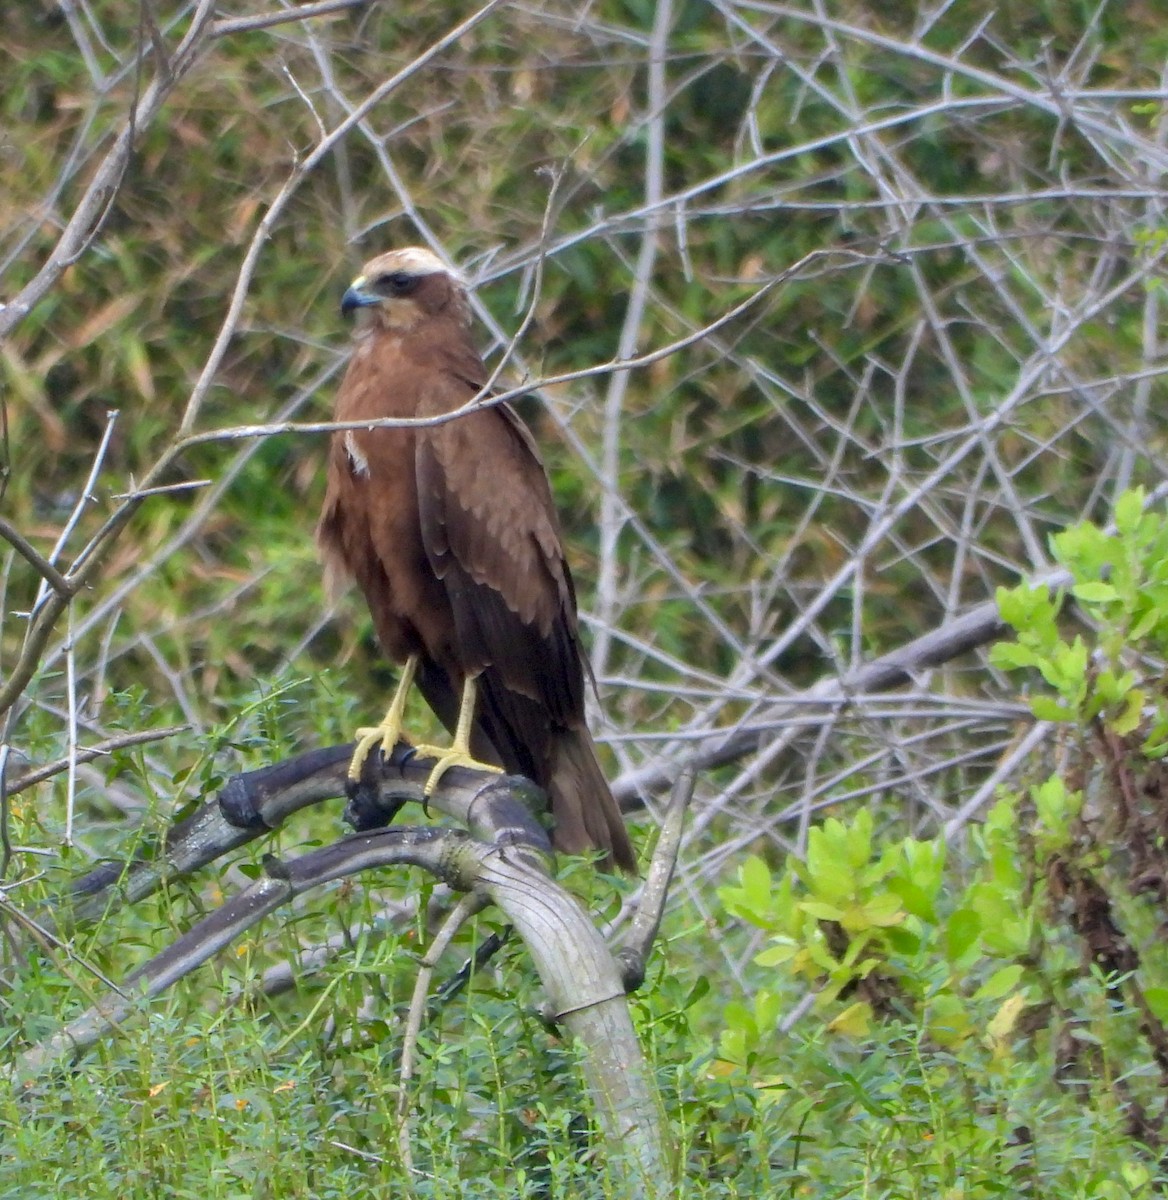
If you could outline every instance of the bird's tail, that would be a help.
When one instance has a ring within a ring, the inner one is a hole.
[[[548,785],[555,825],[553,844],[564,853],[583,853],[593,849],[603,851],[609,864],[614,863],[628,874],[636,874],[636,857],[618,806],[601,769],[591,737],[585,728],[553,730],[550,759],[551,777]]]

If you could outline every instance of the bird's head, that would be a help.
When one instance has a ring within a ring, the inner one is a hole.
[[[387,252],[367,262],[342,297],[341,309],[344,316],[357,309],[369,310],[377,326],[402,332],[411,328],[426,318],[442,314],[453,316],[464,324],[469,322],[469,311],[463,279],[428,249],[415,247]]]

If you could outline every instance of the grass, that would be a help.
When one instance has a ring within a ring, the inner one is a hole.
[[[80,1196],[125,1200],[165,1195],[222,1198],[378,1196],[407,1186],[396,1148],[395,1030],[372,997],[410,972],[399,951],[371,957],[364,971],[345,961],[330,969],[328,1006],[308,1012],[322,985],[272,1005],[232,1005],[233,979],[201,980],[199,1005],[179,993],[76,1064],[0,1098],[0,1196]],[[918,1029],[892,1025],[853,1045],[827,1033],[782,1039],[783,1074],[763,1080],[716,1064],[702,1030],[716,1014],[716,1002],[696,1011],[662,1013],[662,988],[637,1002],[642,1031],[657,1064],[685,1168],[681,1196],[900,1197],[925,1200],[1002,1196],[1111,1198],[1150,1196],[1164,1183],[1150,1151],[1125,1133],[1122,1114],[1090,1082],[1055,1088],[1047,1063],[930,1051]],[[423,1043],[423,1067],[411,1110],[411,1141],[421,1175],[410,1183],[417,1196],[610,1196],[590,1149],[568,1048],[556,1043],[511,993],[511,979],[457,1004]],[[364,1012],[345,1005],[355,983],[364,995]],[[508,962],[506,976],[524,974],[522,963]],[[24,985],[49,993],[49,979]]]

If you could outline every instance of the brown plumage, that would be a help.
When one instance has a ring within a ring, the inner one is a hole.
[[[496,404],[432,427],[349,431],[333,435],[318,540],[329,568],[354,577],[368,602],[381,646],[391,659],[408,665],[395,707],[377,729],[357,731],[365,746],[396,740],[411,668],[425,698],[448,730],[456,728],[464,695],[473,758],[528,777],[548,791],[555,820],[554,845],[570,854],[597,848],[626,871],[636,870],[634,853],[584,721],[584,660],[578,637],[575,594],[563,553],[551,489],[530,432],[510,406]],[[372,259],[345,295],[341,308],[369,310],[336,402],[337,421],[435,416],[461,409],[488,378],[471,336],[469,306],[461,281],[427,250],[407,248]]]

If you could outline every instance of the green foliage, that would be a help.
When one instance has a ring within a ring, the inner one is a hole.
[[[1026,956],[1033,942],[1034,907],[1021,905],[1016,832],[1008,826],[1008,806],[1001,806],[991,818],[979,871],[974,870],[962,893],[938,908],[946,878],[944,842],[908,839],[874,850],[871,816],[861,812],[849,826],[834,818],[810,833],[806,859],[788,858],[777,884],[761,859],[750,858],[739,871],[739,885],[719,891],[726,910],[768,934],[768,946],[754,958],[759,967],[781,967],[786,979],[799,979],[816,990],[815,1006],[833,1031],[859,1038],[869,1033],[874,1012],[898,1008],[914,1015],[940,1045],[957,1045],[1016,1007],[1022,968],[1011,960]],[[753,1013],[731,1004],[720,1049],[724,1060],[748,1067],[767,1042],[763,1035],[782,1006],[782,992],[764,988],[756,994]]]
[[[1030,793],[1034,808],[1008,796],[996,804],[970,847],[957,889],[943,840],[900,839],[877,849],[872,845],[872,821],[862,813],[851,824],[830,819],[803,859],[789,858],[776,878],[758,857],[743,863],[737,884],[720,891],[726,912],[764,933],[767,945],[753,960],[762,973],[751,1003],[727,1003],[718,1054],[722,1078],[743,1078],[777,1130],[799,1129],[801,1176],[810,1180],[837,1179],[846,1162],[872,1179],[899,1180],[905,1196],[989,1195],[1025,1185],[1044,1195],[1144,1197],[1157,1174],[1140,1145],[1122,1137],[1123,1105],[1108,1093],[1108,1068],[1084,1071],[1076,1098],[1054,1086],[1059,1073],[1078,1073],[1094,1053],[1128,1074],[1131,1085],[1150,1098],[1148,1067],[1132,1072],[1131,1050],[1140,1022],[1139,1010],[1093,999],[1077,974],[1071,931],[1051,923],[1057,906],[1043,877],[1077,812],[1078,800],[1055,778]],[[814,997],[811,1012],[792,1033],[779,1032],[795,985]],[[1151,989],[1155,1004],[1163,1003],[1163,990]]]
[[[1081,633],[1068,640],[1061,631],[1059,621],[1062,598],[1041,587],[999,588],[997,598],[1002,619],[1015,630],[1016,641],[997,644],[990,658],[994,664],[1007,669],[1035,668],[1055,695],[1036,695],[1029,701],[1036,718],[1085,725],[1098,718],[1117,735],[1129,735],[1146,720],[1145,709],[1150,705],[1154,711],[1144,743],[1144,752],[1158,757],[1168,752],[1168,699],[1161,684],[1162,672],[1158,664],[1139,657],[1139,649],[1159,658],[1168,653],[1168,521],[1163,514],[1145,510],[1147,497],[1142,488],[1125,492],[1117,501],[1113,533],[1086,522],[1051,537],[1054,557],[1071,575],[1070,592],[1086,619],[1100,632],[1090,651]]]
[[[1059,602],[1046,587],[999,591],[1000,612],[1017,637],[993,649],[997,666],[1032,670],[1046,688],[1030,696],[1034,715],[1063,722],[1071,735],[1068,766],[1020,793],[1004,792],[965,841],[958,866],[946,838],[878,837],[870,810],[809,829],[805,855],[788,857],[777,874],[758,856],[741,864],[736,883],[719,890],[725,913],[766,937],[752,961],[760,973],[751,1001],[726,1004],[718,1054],[724,1078],[742,1078],[790,1123],[805,1122],[803,1155],[814,1156],[814,1177],[843,1151],[830,1141],[821,1106],[807,1104],[809,1055],[817,1056],[823,1092],[847,1083],[849,1105],[836,1112],[837,1130],[858,1122],[868,1133],[867,1177],[886,1178],[910,1160],[915,1178],[903,1195],[987,1195],[1030,1189],[1040,1195],[1143,1197],[1164,1185],[1156,1131],[1166,1111],[1159,1066],[1168,1031],[1168,960],[1147,936],[1165,920],[1163,895],[1153,883],[1166,867],[1162,812],[1164,701],[1160,680],[1168,630],[1168,521],[1137,488],[1117,500],[1114,532],[1086,523],[1053,537],[1054,555],[1071,576],[1067,591],[1088,621],[1090,634],[1064,634]],[[799,990],[811,1001],[812,1032],[784,1033],[785,1015]],[[909,1151],[902,1130],[915,1124],[929,1133]],[[897,1087],[886,1086],[893,1059],[899,1059]]]

